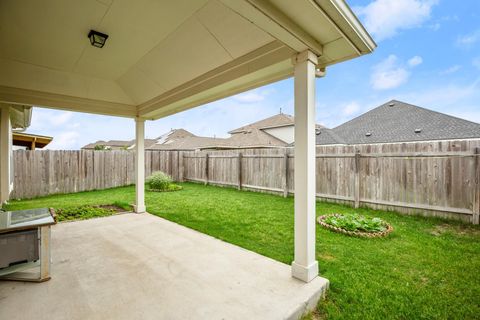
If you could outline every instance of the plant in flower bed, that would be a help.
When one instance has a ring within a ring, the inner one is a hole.
[[[70,207],[60,208],[55,210],[57,217],[58,221],[81,220],[99,217],[109,216],[123,210],[114,206],[102,206],[82,205],[84,206]]]
[[[380,236],[384,236],[393,231],[392,227],[382,219],[376,217],[372,218],[357,214],[331,214],[318,217],[318,221],[321,225],[334,231],[350,235],[371,237]]]
[[[182,187],[173,183],[173,179],[167,174],[163,172],[159,171],[155,172],[151,175],[151,176],[147,178],[146,182],[149,187],[150,191],[160,191],[158,192],[175,191],[180,190],[183,188]]]

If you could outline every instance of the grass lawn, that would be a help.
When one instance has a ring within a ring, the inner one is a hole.
[[[359,209],[359,213],[370,216],[377,216],[391,223],[396,230],[388,237],[383,239],[368,239],[352,238],[317,227],[317,254],[321,275],[329,279],[331,283],[326,300],[321,302],[313,317],[336,319],[469,319],[480,318],[480,228],[450,221],[402,215],[389,212]],[[293,199],[259,193],[238,191],[233,189],[184,183],[183,190],[176,192],[146,192],[147,209],[151,213],[288,264],[293,260]],[[30,200],[10,202],[6,209],[22,209],[40,207],[62,208],[77,205],[111,204],[115,202],[134,202],[134,187],[122,187],[107,190],[52,196]],[[318,202],[317,215],[334,212],[341,213],[354,212],[351,207]]]

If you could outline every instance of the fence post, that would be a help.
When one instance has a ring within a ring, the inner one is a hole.
[[[354,206],[355,208],[359,208],[360,202],[360,174],[359,176],[360,168],[360,156],[361,158],[360,150],[355,150],[354,167]]]
[[[206,153],[205,158],[205,183],[203,184],[208,185],[209,175],[209,155],[210,154]]]
[[[283,159],[283,168],[284,166],[282,184],[283,191],[284,189],[283,195],[285,198],[288,197],[289,190],[288,189],[288,174],[289,168],[288,163],[289,165],[288,154],[288,149],[285,149]]]
[[[239,152],[238,155],[238,162],[237,166],[238,170],[238,190],[241,190],[242,188],[242,160],[243,156],[242,152]]]
[[[183,151],[179,151],[178,158],[178,170],[179,180],[180,182],[184,182],[185,181],[184,172],[184,153]]]
[[[472,223],[475,224],[479,224],[480,222],[480,147],[475,147],[473,151],[474,155],[474,173],[475,175],[474,180],[475,184],[473,190],[474,194],[473,195],[473,210]]]
[[[167,163],[168,167],[167,166],[168,174],[171,176],[173,176],[173,152],[175,151],[168,151],[168,159]]]

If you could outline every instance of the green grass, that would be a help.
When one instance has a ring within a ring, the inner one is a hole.
[[[472,319],[480,317],[480,228],[445,220],[402,215],[390,212],[359,209],[358,213],[369,217],[377,216],[392,224],[395,230],[388,238],[366,239],[349,237],[323,229],[317,225],[317,254],[321,275],[331,280],[326,301],[321,302],[313,317],[333,319]],[[184,190],[176,192],[147,192],[146,197],[147,208],[149,212],[288,264],[293,260],[293,199],[259,193],[237,191],[232,189],[183,183]],[[53,196],[10,203],[7,209],[20,209],[50,206],[56,208],[66,206],[92,204],[111,204],[117,201],[130,204],[134,198],[134,187],[124,187],[107,190]],[[317,203],[317,214],[338,213],[353,213],[353,208],[334,204]]]

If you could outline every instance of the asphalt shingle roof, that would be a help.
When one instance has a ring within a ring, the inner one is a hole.
[[[160,144],[154,144],[149,147],[148,150],[195,150],[209,148],[214,148],[223,143],[227,139],[219,138],[204,137],[194,136],[189,136],[187,137],[180,138],[168,143]]]
[[[346,144],[345,140],[339,136],[331,129],[318,125],[316,127],[316,144],[326,145],[339,144]]]
[[[136,140],[130,140],[126,141],[122,140],[112,140],[106,141],[100,140],[93,143],[91,143],[86,145],[81,148],[84,149],[93,149],[97,146],[101,146],[100,145],[104,146],[122,148],[130,147],[135,141]]]
[[[333,129],[332,132],[345,141],[346,144],[390,143],[398,142],[440,140],[480,138],[480,124],[441,113],[396,100],[392,100],[355,118]],[[321,133],[317,138],[317,144],[325,144]]]
[[[294,117],[290,115],[281,113],[271,117],[261,120],[233,130],[227,133],[233,134],[238,133],[251,129],[262,129],[279,127],[283,126],[294,125]]]

